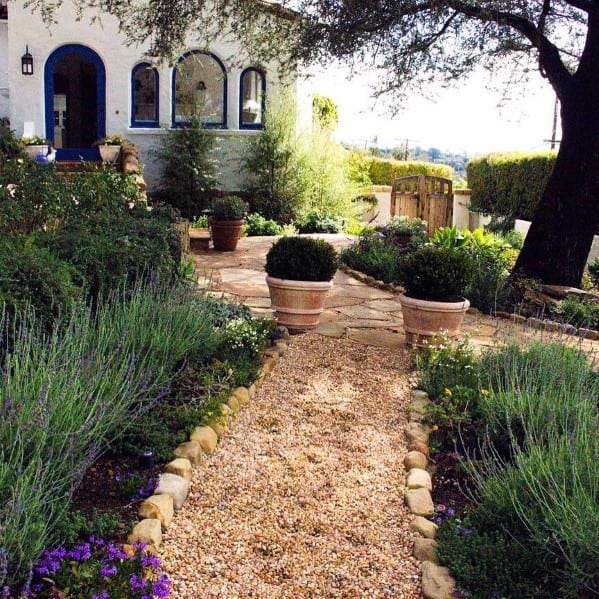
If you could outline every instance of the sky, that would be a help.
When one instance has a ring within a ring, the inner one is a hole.
[[[376,76],[373,72],[347,79],[347,71],[338,67],[311,77],[310,85],[314,93],[330,97],[339,106],[340,120],[335,136],[338,140],[359,146],[371,145],[376,135],[378,147],[394,147],[403,145],[408,138],[409,146],[436,147],[444,151],[465,153],[469,156],[498,151],[548,151],[552,130],[555,95],[548,83],[535,72],[524,94],[515,89],[515,97],[507,100],[500,107],[502,91],[487,89],[488,75],[478,72],[460,81],[459,88],[438,89],[435,102],[412,94],[401,111],[392,117],[383,102],[371,99]],[[557,137],[559,141],[559,118]]]

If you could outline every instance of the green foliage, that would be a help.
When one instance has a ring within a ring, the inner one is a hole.
[[[448,566],[458,582],[458,586],[463,592],[460,596],[473,597],[477,599],[486,599],[491,597],[508,598],[548,599],[552,596],[547,589],[543,590],[537,581],[545,582],[546,574],[532,553],[515,538],[502,529],[485,527],[480,529],[472,518],[450,518],[441,525],[437,537],[439,558],[441,563]]]
[[[412,218],[405,216],[396,216],[391,218],[382,231],[385,236],[392,239],[395,235],[404,234],[423,236],[426,232],[427,222],[418,218]]]
[[[332,245],[325,241],[308,237],[292,236],[294,237],[283,237],[273,244],[266,256],[266,271],[269,276],[284,279],[310,281],[331,281],[338,267],[338,255]]]
[[[369,187],[373,184],[369,172],[371,159],[364,151],[360,151],[355,149],[351,149],[346,156],[345,161],[345,167],[348,179],[352,182],[361,187]]]
[[[244,230],[246,236],[271,236],[280,235],[282,232],[282,227],[273,220],[268,220],[258,213],[254,213],[246,215]]]
[[[599,286],[599,259],[595,259],[593,262],[589,263],[588,268],[589,273],[593,282],[595,286]]]
[[[471,198],[471,210],[494,215],[527,220],[531,221],[554,166],[556,153],[539,153],[533,154],[511,153],[509,154],[493,154],[470,160],[467,166],[468,185],[472,191]]]
[[[545,345],[537,343],[527,347],[512,345],[496,350],[487,350],[468,370],[452,366],[448,357],[453,350],[425,349],[420,366],[427,379],[421,382],[425,389],[432,383],[431,396],[434,404],[429,416],[453,430],[458,426],[461,434],[455,439],[466,443],[465,451],[472,457],[466,468],[475,486],[476,508],[472,526],[442,530],[439,535],[439,556],[451,567],[462,587],[477,597],[486,597],[495,592],[507,597],[571,597],[592,596],[598,587],[599,555],[596,532],[599,521],[599,472],[595,466],[599,458],[598,413],[599,379],[583,352],[555,344]],[[509,577],[497,574],[496,567],[504,568],[503,557],[495,562],[493,555],[503,556],[502,546],[513,541],[521,549],[516,554],[523,569],[516,568]],[[449,392],[437,395],[445,382]],[[457,381],[443,375],[458,373]],[[459,392],[458,402],[453,395],[456,388]]]
[[[264,128],[259,134],[251,138],[246,149],[245,167],[248,172],[250,201],[251,212],[258,212],[268,219],[272,219],[278,222],[290,222],[298,215],[302,207],[304,181],[302,173],[303,165],[303,158],[296,131],[296,109],[290,98],[284,98],[280,109],[276,109],[271,103],[267,105]]]
[[[414,363],[418,373],[418,388],[423,389],[433,399],[446,395],[446,389],[452,390],[457,386],[474,390],[479,390],[481,386],[478,361],[472,346],[467,339],[459,339],[454,344],[446,337],[440,336],[434,344],[426,345],[414,354]]]
[[[464,250],[432,246],[425,246],[400,259],[397,268],[397,276],[399,280],[405,287],[408,296],[418,299],[445,301],[456,300],[463,296],[471,277],[471,257]]]
[[[339,219],[324,215],[317,211],[311,211],[306,214],[296,223],[299,229],[300,233],[339,233],[342,229],[342,225]]]
[[[108,510],[101,513],[95,506],[90,517],[78,510],[69,513],[65,522],[65,530],[60,532],[60,536],[66,544],[72,544],[79,540],[86,540],[92,535],[101,538],[112,537],[115,533],[120,522],[120,517],[118,513],[112,510]]]
[[[370,160],[369,169],[369,177],[374,185],[391,185],[394,179],[407,176],[420,175],[437,176],[452,179],[453,169],[448,166],[439,164],[423,162],[413,162],[374,158]]]
[[[599,328],[599,304],[592,300],[586,300],[573,296],[568,296],[556,306],[552,308],[552,314],[556,316],[563,322],[579,327],[590,328],[595,329]]]
[[[312,104],[313,116],[317,126],[328,131],[332,131],[337,127],[339,118],[338,107],[330,98],[314,94]]]
[[[160,199],[178,208],[184,218],[191,220],[200,215],[202,210],[207,208],[210,199],[218,184],[220,174],[217,167],[218,139],[213,133],[204,128],[199,120],[192,118],[189,126],[171,129],[162,137],[162,144],[153,151],[161,166],[161,188]]]
[[[3,545],[8,553],[10,580],[15,581],[25,576],[31,564],[46,546],[61,542],[56,528],[69,509],[69,499],[85,471],[110,443],[122,435],[139,416],[151,408],[171,381],[174,373],[185,360],[211,357],[216,349],[217,339],[206,309],[191,291],[181,288],[136,287],[132,292],[98,304],[94,312],[83,307],[60,321],[54,331],[45,339],[39,337],[35,320],[28,314],[16,320],[13,347],[4,360],[0,390],[0,402],[4,415],[0,427],[2,458],[0,469],[0,503],[7,508],[0,511],[0,526],[3,531]],[[2,335],[7,335],[7,325],[4,321]]]
[[[161,218],[159,213],[149,212],[143,208],[130,211],[124,206],[113,212],[89,212],[86,217],[68,219],[52,234],[40,234],[38,244],[48,248],[62,259],[74,265],[78,275],[76,282],[84,287],[92,300],[124,286],[132,286],[142,278],[160,279],[168,283],[177,277],[181,253],[179,235],[175,229]]]
[[[0,306],[3,307],[5,317],[12,321],[16,314],[30,308],[34,311],[43,331],[50,331],[59,317],[68,314],[76,301],[82,297],[82,290],[73,282],[76,272],[74,267],[54,255],[44,248],[34,247],[30,238],[1,236],[0,241]]]
[[[23,148],[22,142],[16,138],[14,134],[9,127],[0,126],[0,157],[2,160],[21,159],[25,159],[27,155]]]
[[[392,282],[395,278],[396,265],[398,257],[396,248],[385,239],[377,236],[371,232],[364,235],[351,246],[343,250],[340,255],[340,260],[349,267],[374,277],[385,282]]]
[[[247,213],[248,207],[247,203],[237,196],[226,196],[221,198],[217,198],[212,201],[211,208],[211,218],[216,221],[229,221],[242,220]]]

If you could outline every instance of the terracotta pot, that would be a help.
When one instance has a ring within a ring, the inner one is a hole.
[[[319,282],[282,279],[266,276],[266,281],[268,285],[271,299],[271,304],[280,325],[287,327],[292,332],[301,332],[312,329],[318,325],[320,316],[324,310],[324,306],[327,293],[333,286],[332,281]]]
[[[431,338],[437,335],[442,331],[447,333],[451,338],[459,335],[464,316],[470,305],[469,301],[465,299],[455,302],[444,302],[415,299],[402,294],[399,298],[402,308],[404,328],[408,345],[422,347],[425,341],[430,342]]]
[[[112,163],[116,162],[119,156],[121,148],[119,145],[99,145],[98,148],[102,161]]]
[[[226,221],[217,221],[213,220],[211,223],[212,238],[214,249],[218,251],[235,251],[238,242],[242,235],[243,224],[244,220]]]

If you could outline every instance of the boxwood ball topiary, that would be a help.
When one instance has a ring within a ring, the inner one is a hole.
[[[462,297],[471,277],[472,260],[466,252],[459,248],[449,248],[430,246],[425,246],[402,259],[398,262],[397,271],[398,278],[405,288],[407,296],[417,299],[436,301],[457,301]]]
[[[266,271],[269,276],[277,278],[304,281],[331,281],[338,267],[338,254],[331,244],[323,240],[307,237],[291,236],[279,239],[270,249],[266,258]]]

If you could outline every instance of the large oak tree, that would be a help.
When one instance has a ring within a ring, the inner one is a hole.
[[[243,37],[253,51],[260,51],[265,58],[287,54],[292,60],[326,62],[332,58],[352,63],[364,61],[381,69],[381,92],[402,92],[457,79],[481,64],[490,68],[515,68],[525,73],[532,62],[560,97],[562,140],[552,176],[543,195],[515,269],[547,283],[579,284],[599,219],[599,0],[282,0],[282,10],[266,2],[247,0],[79,0],[79,6],[95,5],[119,18],[123,29],[132,41],[150,38],[155,55],[171,56],[192,29],[208,44],[212,36],[231,31]],[[51,18],[52,0],[29,0]],[[297,19],[289,15],[288,8],[294,9]]]

